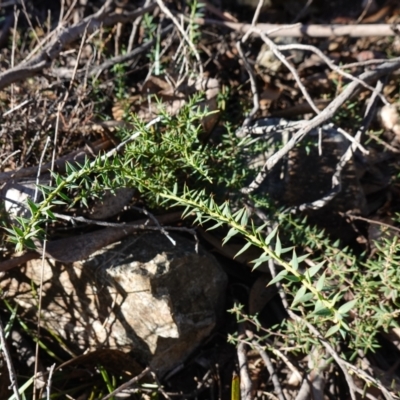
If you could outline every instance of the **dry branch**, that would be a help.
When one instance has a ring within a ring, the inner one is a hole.
[[[246,188],[242,188],[242,193],[247,194],[251,193],[259,187],[273,167],[277,164],[279,160],[283,157],[299,143],[311,131],[329,120],[344,103],[352,98],[356,93],[360,85],[359,81],[352,81],[321,113],[317,115],[306,124],[288,141],[286,145],[279,150],[267,160],[265,164],[253,182]],[[360,75],[359,79],[367,83],[372,82],[387,74],[388,74],[400,68],[400,58],[393,62],[387,62],[377,67],[372,71],[368,71]]]
[[[355,37],[388,36],[393,36],[397,35],[400,29],[400,25],[378,24],[368,24],[350,25],[334,24],[310,25],[304,24],[286,25],[259,23],[254,27],[250,24],[237,23],[219,20],[198,18],[194,21],[199,24],[216,25],[227,27],[240,32],[245,33],[254,28],[259,30],[271,37],[283,36],[292,37],[301,37],[305,36],[312,37],[319,37],[344,36]]]

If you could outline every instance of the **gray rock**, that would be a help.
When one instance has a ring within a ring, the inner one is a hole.
[[[137,360],[149,365],[161,375],[183,362],[210,333],[216,325],[219,317],[224,310],[224,302],[227,279],[226,275],[213,256],[201,249],[196,254],[194,241],[175,235],[176,247],[164,235],[157,233],[140,235],[133,235],[96,253],[89,260],[69,265],[55,265],[49,259],[44,268],[44,292],[42,318],[43,325],[61,337],[77,352],[111,349],[133,354]],[[40,282],[41,262],[33,259],[26,267],[24,272],[16,271],[16,275],[8,275],[2,279],[0,286],[7,297],[11,297],[27,311],[32,310],[34,316],[37,302],[35,295],[31,293],[31,280],[36,284]]]

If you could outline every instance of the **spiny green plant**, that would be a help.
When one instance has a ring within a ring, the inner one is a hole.
[[[282,270],[270,281],[270,285],[283,280],[302,284],[296,292],[292,302],[292,307],[301,304],[313,303],[314,309],[309,315],[333,323],[333,327],[327,332],[327,337],[339,330],[344,332],[350,329],[345,321],[348,312],[354,307],[357,300],[352,300],[338,307],[337,306],[342,297],[342,292],[332,292],[327,295],[324,291],[326,284],[326,275],[324,271],[317,280],[313,279],[324,266],[324,262],[317,263],[310,268],[302,270],[298,267],[309,255],[298,256],[293,246],[283,248],[278,233],[278,225],[265,236],[266,224],[255,226],[253,221],[249,221],[249,216],[246,207],[232,213],[228,201],[219,206],[205,191],[191,191],[185,186],[182,193],[178,194],[178,188],[175,184],[174,192],[163,193],[162,197],[174,201],[173,206],[186,206],[183,216],[194,213],[196,217],[194,222],[203,225],[212,221],[217,223],[208,229],[210,230],[225,225],[231,228],[225,237],[223,243],[227,243],[233,236],[240,234],[247,242],[236,256],[244,252],[252,245],[260,248],[264,253],[253,262],[255,268],[271,260],[281,266]],[[292,252],[290,262],[283,254]],[[274,248],[270,245],[274,239]]]
[[[207,110],[202,110],[196,105],[202,100],[202,96],[194,96],[181,110],[177,116],[171,116],[166,111],[161,114],[156,127],[146,125],[133,116],[131,120],[136,130],[135,139],[127,143],[122,153],[104,154],[92,161],[88,159],[82,164],[67,164],[65,175],[53,173],[54,186],[43,185],[39,186],[43,196],[43,201],[36,204],[29,199],[27,205],[31,214],[29,218],[17,217],[18,224],[6,228],[10,235],[10,240],[15,243],[18,251],[26,247],[34,247],[33,238],[43,236],[45,223],[56,219],[51,209],[60,205],[70,207],[77,205],[87,206],[90,198],[101,195],[105,190],[114,190],[121,187],[136,187],[151,206],[156,206],[159,201],[159,194],[167,187],[171,187],[177,181],[198,185],[212,182],[209,171],[213,156],[222,155],[223,151],[208,152],[208,147],[200,141],[201,119],[207,114]],[[132,131],[120,131],[121,140],[125,141],[132,137]]]
[[[262,250],[262,255],[254,261],[254,269],[263,263],[272,262],[279,267],[277,275],[271,279],[270,285],[280,283],[285,291],[291,308],[306,321],[311,322],[332,345],[346,343],[349,358],[359,351],[375,351],[378,345],[377,332],[397,326],[400,274],[398,267],[400,245],[394,237],[377,242],[375,255],[369,258],[362,254],[355,255],[351,250],[331,241],[325,233],[312,226],[304,219],[293,217],[276,208],[266,195],[255,195],[250,199],[267,214],[268,223],[259,223],[243,205],[240,190],[258,171],[246,168],[246,162],[252,154],[265,151],[267,144],[249,139],[238,139],[234,133],[234,127],[227,127],[226,132],[215,145],[205,144],[199,138],[202,118],[207,114],[197,106],[202,98],[195,95],[175,117],[163,111],[157,124],[150,126],[131,116],[130,121],[135,127],[134,133],[130,130],[120,130],[121,141],[131,138],[126,144],[123,152],[99,156],[80,165],[68,164],[66,174],[53,174],[54,186],[41,186],[43,201],[36,204],[29,200],[30,218],[19,218],[19,224],[7,228],[11,239],[19,250],[26,246],[33,246],[33,239],[44,234],[45,222],[56,221],[53,211],[56,206],[71,207],[78,204],[87,205],[91,197],[100,195],[106,190],[114,190],[120,187],[136,187],[147,204],[154,208],[180,206],[184,216],[193,216],[195,224],[200,224],[209,229],[228,228],[224,243],[236,236],[241,236],[245,243],[238,255],[254,245]],[[290,343],[295,352],[305,352],[318,341],[310,335],[305,325],[297,321],[285,320],[278,326],[269,329],[264,337],[265,341],[279,333],[285,345]]]

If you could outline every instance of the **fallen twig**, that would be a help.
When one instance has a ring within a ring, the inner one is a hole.
[[[345,36],[354,37],[377,36],[393,36],[397,35],[400,28],[400,25],[378,24],[369,24],[351,25],[333,24],[315,25],[299,24],[287,26],[276,24],[258,23],[256,28],[271,37],[281,36],[294,37],[330,37]],[[195,22],[199,24],[215,25],[222,26],[238,31],[242,33],[246,33],[253,28],[251,24],[236,23],[232,22],[210,19],[197,18]]]
[[[295,44],[291,44],[289,45],[278,45],[277,49],[281,51],[294,50],[301,50],[310,51],[314,53],[324,61],[331,69],[344,77],[353,81],[356,81],[369,90],[374,91],[374,88],[369,85],[365,82],[358,78],[348,73],[343,70],[344,68],[338,66],[318,48],[314,46],[309,45]],[[381,99],[384,104],[389,104],[385,97],[379,92],[378,95]]]
[[[55,362],[50,368],[49,372],[49,376],[48,376],[46,388],[47,400],[50,400],[51,398],[51,387],[52,379],[55,367],[57,367],[56,366]]]
[[[292,74],[300,89],[304,97],[310,106],[317,115],[320,111],[311,98],[307,90],[303,84],[296,70],[292,64],[288,62],[286,58],[280,51],[278,46],[262,31],[259,29],[253,28],[249,31],[252,32],[257,33],[264,42],[271,50],[274,54],[288,69]]]
[[[4,272],[17,267],[24,264],[29,261],[34,259],[38,259],[42,256],[40,254],[34,251],[28,251],[23,254],[19,256],[12,258],[0,262],[0,272]]]
[[[385,223],[381,221],[363,217],[361,216],[354,215],[350,213],[340,213],[340,215],[347,218],[352,221],[355,220],[359,220],[367,222],[370,224],[378,225],[379,226],[391,230],[395,232],[399,232],[400,234],[400,228],[398,228],[392,225]]]

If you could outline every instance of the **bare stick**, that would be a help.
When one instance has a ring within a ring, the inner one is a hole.
[[[33,101],[31,100],[33,99],[29,99],[25,100],[21,103],[20,104],[15,106],[9,110],[4,113],[3,112],[3,117],[4,117],[23,107]]]
[[[250,377],[247,363],[246,344],[242,341],[240,341],[237,348],[237,353],[239,366],[241,397],[242,400],[252,400],[252,383]]]
[[[160,227],[149,224],[149,219],[143,219],[130,223],[112,223],[104,221],[95,221],[82,217],[72,217],[67,215],[56,213],[55,217],[72,222],[76,221],[106,227],[106,229],[99,231],[88,233],[81,236],[62,239],[47,242],[46,249],[46,256],[60,261],[66,263],[70,263],[84,259],[90,256],[90,254],[135,232],[144,230],[151,231],[160,231]],[[33,259],[38,259],[42,257],[37,251],[29,251],[21,255],[0,262],[0,272],[4,272],[24,264]],[[181,212],[175,212],[173,213],[157,216],[158,223],[170,223],[180,220]],[[183,227],[165,226],[162,228],[171,231],[177,231],[189,233],[194,236],[196,243],[196,251],[198,251],[198,240],[196,232],[194,229]],[[42,247],[39,242],[36,246],[40,249]],[[72,248],[75,251],[68,251]]]
[[[353,365],[343,360],[342,361],[344,366],[345,366],[350,370],[351,370],[360,377],[365,380],[368,384],[372,384],[376,386],[382,393],[386,400],[394,400],[399,398],[398,396],[394,397],[393,397],[383,384],[380,383],[380,381],[374,378],[364,371]],[[359,393],[363,394],[363,391],[355,387],[355,390]],[[372,397],[373,400],[377,399],[374,397]],[[370,399],[371,397],[366,396]]]
[[[359,24],[364,18],[368,12],[373,2],[373,0],[368,0],[362,12],[358,18],[357,19],[356,24]]]
[[[253,108],[250,113],[245,119],[242,125],[243,126],[249,125],[252,119],[259,109],[260,108],[259,101],[259,95],[254,74],[252,69],[244,53],[242,48],[241,43],[245,43],[250,33],[245,35],[244,35],[240,42],[239,40],[236,45],[239,53],[244,63],[246,69],[249,75],[251,84],[251,88],[253,95]],[[263,5],[263,0],[259,0],[252,21],[252,26],[255,26],[258,20],[261,9]]]
[[[27,252],[19,256],[5,260],[0,262],[0,272],[4,272],[24,264],[31,260],[40,258],[40,254],[34,251],[27,251]]]
[[[16,376],[16,374],[9,350],[6,342],[3,324],[2,325],[1,317],[0,320],[0,341],[2,350],[6,361],[10,379],[11,384],[10,388],[12,387],[14,393],[15,399],[20,400],[20,398],[17,381]]]
[[[194,229],[185,227],[161,226],[157,218],[150,213],[142,211],[142,212],[150,218],[156,226],[148,225],[147,223],[148,221],[141,223],[137,224],[133,223],[114,223],[105,221],[93,220],[80,216],[76,216],[76,217],[58,213],[54,212],[53,213],[56,217],[65,220],[72,222],[82,222],[91,225],[103,226],[107,227],[116,228],[128,228],[138,230],[144,230],[159,231],[164,234],[168,234],[165,230],[185,232],[195,235],[196,233]],[[171,238],[168,239],[175,245],[177,243]]]
[[[301,385],[300,389],[297,394],[295,400],[306,400],[310,399],[311,389],[311,385],[308,379],[306,378],[304,378]]]
[[[57,33],[61,31],[63,24],[65,24],[67,20],[72,12],[78,0],[74,0],[71,5],[64,18],[64,4],[65,0],[64,0],[62,1],[61,2],[60,13],[58,25],[55,29],[47,34],[38,44],[27,56],[25,59],[27,61],[31,59],[39,50],[43,48],[43,46],[51,40]]]
[[[130,137],[111,150],[101,157],[102,160],[108,158],[117,153],[127,144],[134,140],[141,135],[141,131],[138,131],[133,133]],[[160,116],[155,118],[146,124],[145,127],[147,129],[159,122],[161,121],[161,117]]]
[[[48,136],[46,140],[45,145],[43,150],[39,161],[39,165],[37,170],[36,181],[36,186],[34,195],[33,200],[33,202],[37,202],[39,187],[40,181],[40,177],[42,170],[41,170],[44,157],[46,153],[48,145],[49,145],[50,141],[50,137]],[[53,167],[50,169],[53,170]]]
[[[0,162],[0,166],[4,165],[7,161],[15,155],[21,152],[21,150],[17,150],[8,155],[6,157],[3,161]]]
[[[174,246],[176,245],[176,241],[171,237],[165,229],[164,226],[163,228],[153,214],[147,211],[144,207],[142,208],[136,207],[132,207],[132,209],[136,209],[137,211],[141,212],[150,218],[162,234],[164,234],[168,239]],[[196,231],[192,230],[194,233],[195,235],[195,232]]]
[[[252,28],[252,32],[258,33],[261,38],[269,47],[274,54],[289,70],[292,74],[298,85],[304,97],[307,101],[316,114],[320,114],[320,111],[311,98],[306,89],[302,83],[300,78],[295,68],[289,63],[284,55],[279,51],[278,47],[268,36],[258,29]]]
[[[363,67],[368,66],[385,63],[386,62],[394,62],[398,61],[399,57],[395,57],[397,58],[387,59],[373,59],[357,62],[345,64],[342,65],[338,68],[344,69],[348,69],[358,67]]]
[[[343,67],[338,66],[318,48],[314,46],[308,45],[296,44],[291,45],[283,45],[277,46],[278,49],[283,51],[286,50],[294,50],[294,49],[310,51],[314,53],[320,57],[332,70],[336,72],[342,76],[351,80],[359,83],[366,88],[373,92],[375,89],[362,80],[344,71],[343,72]],[[380,93],[378,95],[381,99],[384,104],[389,104],[385,97]]]
[[[157,390],[168,400],[172,400],[172,399],[165,391],[162,386],[160,381],[157,376],[153,371],[150,371],[150,373],[152,377],[157,384],[158,385]],[[207,377],[207,374],[206,375]],[[204,378],[203,379],[204,381]]]
[[[340,213],[343,217],[347,217],[351,220],[359,220],[363,221],[386,228],[395,232],[399,232],[400,234],[400,228],[398,228],[392,225],[379,221],[368,218],[363,217],[347,213]]]
[[[254,13],[251,25],[254,27],[255,27],[258,21],[259,16],[264,2],[263,0],[259,0],[257,6],[257,7]],[[244,35],[242,39],[243,44],[245,42],[246,42],[251,33],[251,31],[250,31]]]
[[[68,89],[65,93],[64,97],[60,103],[58,103],[56,119],[56,123],[54,136],[53,143],[53,150],[51,159],[50,170],[52,172],[54,172],[55,160],[56,159],[57,141],[59,129],[59,123],[62,110],[68,98],[74,82],[79,62],[82,52],[83,47],[86,37],[87,33],[87,29],[85,29],[82,38],[80,46],[77,57]],[[40,168],[37,177],[37,185],[39,184]],[[34,201],[36,202],[36,191]],[[41,161],[42,163],[42,158]]]
[[[129,53],[132,51],[133,46],[135,38],[136,35],[140,24],[142,20],[142,15],[141,15],[134,20],[132,24],[132,28],[128,43],[127,50],[126,52]],[[145,2],[143,5],[144,8],[149,6],[151,2],[151,0],[145,0]]]
[[[254,26],[256,25],[262,8],[264,3],[264,0],[259,0],[257,6],[257,7],[253,16],[252,23],[253,27]]]
[[[39,364],[39,346],[41,330],[41,316],[43,293],[44,269],[46,254],[47,232],[48,228],[48,224],[46,222],[44,241],[43,239],[42,246],[40,279],[39,290],[38,306],[37,315],[37,326],[36,335],[35,356],[34,373],[33,388],[33,400],[36,400],[36,394],[38,374]],[[47,137],[46,145],[43,150],[40,160],[37,178],[37,185],[39,182],[39,178],[43,160],[45,154],[47,150],[47,145],[50,141],[50,137]],[[55,151],[53,151],[52,164],[51,170],[53,170],[54,164],[54,157]],[[37,192],[38,188],[36,185],[34,200],[36,203]],[[57,136],[57,128],[55,134]]]
[[[36,32],[35,28],[34,28],[30,17],[26,8],[25,1],[26,0],[21,0],[21,1],[23,12],[28,23],[31,29],[31,32],[37,42],[39,43],[40,41]]]
[[[92,232],[79,236],[74,236],[62,239],[47,242],[46,248],[47,256],[65,263],[70,263],[85,259],[96,251],[133,233],[143,229],[150,230],[148,219],[136,221],[132,224],[121,225],[114,227],[109,226],[105,229]],[[157,217],[159,222],[165,224],[174,222],[181,219],[181,211],[163,215]],[[40,250],[41,245],[39,242],[34,242]],[[171,230],[177,230],[177,227],[171,227]],[[157,227],[153,227],[157,231]]]
[[[16,41],[17,27],[18,22],[19,10],[17,10],[15,6],[14,9],[14,21],[13,38],[12,43],[11,62],[11,68],[14,68],[15,56]],[[12,85],[11,88],[11,108],[14,108],[14,85]]]
[[[72,0],[74,1],[70,4],[69,8],[65,14],[64,16],[64,13],[60,13],[60,15],[59,24],[61,24],[63,22],[67,21],[70,16],[75,8],[76,4],[77,4],[78,0]],[[65,0],[62,1],[63,4]]]
[[[311,25],[303,24],[299,24],[287,26],[276,24],[259,23],[255,27],[272,37],[280,36],[289,37],[331,37],[344,36],[355,37],[378,36],[395,36],[400,28],[400,24],[396,25],[384,24],[362,24],[358,25],[340,24]],[[218,20],[197,18],[195,22],[199,24],[215,25],[227,27],[244,34],[252,29],[252,25]]]
[[[298,22],[303,16],[306,12],[307,10],[310,6],[313,1],[314,0],[307,0],[307,2],[303,7],[297,14],[295,18],[292,22],[293,24],[298,23]]]

